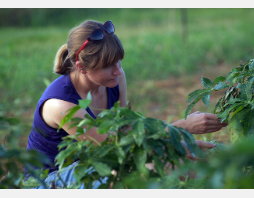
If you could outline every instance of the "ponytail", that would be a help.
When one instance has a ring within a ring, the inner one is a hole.
[[[72,70],[72,65],[68,56],[68,51],[67,44],[65,44],[61,46],[58,51],[55,58],[53,72],[58,74],[65,75],[71,72]]]

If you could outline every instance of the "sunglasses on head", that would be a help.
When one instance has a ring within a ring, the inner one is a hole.
[[[78,55],[80,52],[80,51],[84,49],[86,45],[89,41],[93,41],[95,43],[99,43],[104,37],[104,32],[102,31],[105,31],[110,34],[113,34],[115,32],[115,28],[112,22],[110,21],[106,21],[102,27],[93,31],[88,37],[86,40],[83,44],[78,51],[76,55],[76,61],[78,61]]]

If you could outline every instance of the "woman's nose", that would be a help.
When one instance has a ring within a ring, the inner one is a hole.
[[[121,75],[123,71],[122,72],[122,68],[121,65],[119,65],[117,64],[113,72],[113,75],[118,76],[116,75]]]

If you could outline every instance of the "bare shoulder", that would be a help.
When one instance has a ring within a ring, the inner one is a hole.
[[[45,102],[41,110],[41,114],[46,124],[54,128],[58,128],[59,125],[62,119],[66,114],[65,112],[69,109],[75,106],[76,106],[76,104],[62,100],[53,98],[46,101]],[[81,109],[78,114],[83,114],[83,116],[86,112],[85,110]]]

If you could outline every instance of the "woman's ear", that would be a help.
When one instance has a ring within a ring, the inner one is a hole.
[[[85,74],[86,74],[86,72],[83,67],[83,66],[80,61],[77,61],[75,64],[76,68],[80,73]]]

